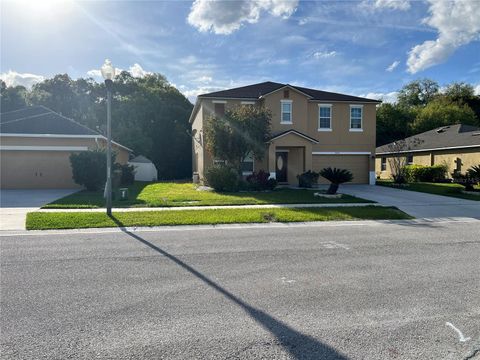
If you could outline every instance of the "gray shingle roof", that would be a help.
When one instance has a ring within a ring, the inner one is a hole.
[[[311,100],[326,101],[348,101],[361,102],[380,103],[381,101],[342,94],[307,88],[286,84],[271,82],[264,82],[256,84],[225,90],[199,95],[200,98],[227,98],[250,99],[257,99],[264,95],[284,87],[289,86],[309,96]]]
[[[2,113],[0,115],[0,133],[21,134],[41,134],[64,135],[73,135],[102,136],[101,134],[71,119],[65,117],[43,106],[32,106],[23,109]]]
[[[464,147],[480,147],[480,128],[474,126],[459,124],[455,124],[457,125],[445,126],[415,135],[405,139],[409,152],[424,151],[434,149],[449,148],[453,147],[457,148]],[[376,148],[376,154],[389,153],[391,143]]]

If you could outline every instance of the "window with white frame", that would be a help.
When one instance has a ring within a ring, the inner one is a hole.
[[[249,175],[253,173],[254,169],[254,159],[252,154],[248,154],[242,162],[241,165],[242,174],[245,175]]]
[[[351,107],[350,105],[350,130],[353,131],[362,131],[362,125],[363,107],[361,106],[352,105]]]
[[[321,131],[329,131],[332,129],[331,126],[331,110],[332,106],[328,104],[320,104],[319,107],[319,111],[318,130]]]
[[[281,100],[281,123],[284,124],[292,124],[292,100]]]
[[[381,160],[381,171],[386,171],[386,157],[382,157]]]

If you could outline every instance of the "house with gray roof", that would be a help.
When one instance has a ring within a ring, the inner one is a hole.
[[[281,184],[297,184],[297,175],[309,170],[318,171],[326,167],[335,167],[350,170],[353,174],[353,182],[363,184],[375,184],[375,163],[376,105],[381,101],[344,94],[330,92],[287,84],[272,82],[264,82],[256,84],[199,95],[190,117],[193,139],[192,146],[193,178],[202,181],[206,169],[216,163],[225,161],[214,157],[205,146],[205,138],[204,127],[208,118],[224,116],[225,112],[239,106],[256,106],[268,108],[271,112],[271,137],[265,145],[265,153],[262,160],[247,156],[242,165],[244,176],[260,170],[266,171]],[[327,182],[322,177],[319,182]]]
[[[388,159],[394,156],[402,155],[406,157],[406,163],[426,166],[439,165],[447,165],[449,174],[454,171],[458,171],[463,173],[472,166],[480,164],[480,127],[461,124],[456,125],[444,126],[412,136],[402,140],[406,142],[403,150],[394,149],[393,143],[387,144],[376,148],[376,169],[377,177],[383,179],[387,179],[391,177],[391,171]]]
[[[29,189],[52,188],[79,188],[72,178],[72,171],[69,158],[72,153],[79,152],[106,146],[106,137],[99,133],[77,122],[43,106],[32,106],[13,111],[0,113],[0,156],[1,170],[0,184],[2,189]],[[116,154],[116,163],[127,164],[131,150],[117,142],[113,142],[113,149]]]

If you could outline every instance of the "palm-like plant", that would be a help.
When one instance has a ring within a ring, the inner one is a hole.
[[[469,177],[475,180],[477,180],[477,182],[480,182],[480,163],[479,165],[475,165],[470,168],[467,171],[467,175],[468,173]]]
[[[340,169],[328,167],[321,170],[320,175],[326,179],[331,183],[327,191],[327,194],[336,194],[340,184],[347,182],[353,181],[353,174],[348,170],[344,169]]]

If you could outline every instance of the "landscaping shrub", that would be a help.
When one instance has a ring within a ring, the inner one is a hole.
[[[215,165],[207,169],[205,173],[205,180],[208,186],[212,187],[215,191],[222,192],[231,192],[238,191],[240,184],[239,179],[238,172],[230,166],[222,164],[218,164],[220,165]]]
[[[327,194],[336,194],[337,191],[340,184],[347,182],[353,181],[353,174],[348,170],[344,169],[340,169],[328,167],[321,170],[320,175],[326,179],[331,183],[327,191]]]
[[[320,175],[319,173],[314,172],[310,170],[307,171],[297,176],[299,187],[308,188],[312,188],[314,183],[315,184],[316,184]]]
[[[273,190],[277,186],[277,182],[274,178],[270,179],[270,174],[262,170],[258,172],[253,172],[251,175],[247,176],[246,180],[251,190],[255,190],[259,191],[266,190]]]
[[[76,183],[83,186],[90,191],[96,191],[100,189],[105,185],[106,179],[106,154],[104,150],[96,149],[97,150],[86,151],[70,154],[70,161],[72,169],[73,179]],[[114,163],[115,154],[112,157],[112,163]]]
[[[119,164],[115,164],[116,167],[120,170],[121,170],[121,175],[120,184],[123,186],[128,186],[133,184],[134,183],[135,175],[135,171],[134,166],[133,166],[126,164],[123,165]]]
[[[464,175],[459,172],[455,170],[452,174],[453,182],[460,184],[464,186],[466,191],[475,191],[474,185],[480,183],[480,165],[470,167]]]
[[[443,165],[423,166],[421,165],[406,165],[405,168],[405,177],[407,182],[441,182],[445,180],[447,172],[447,166]]]

